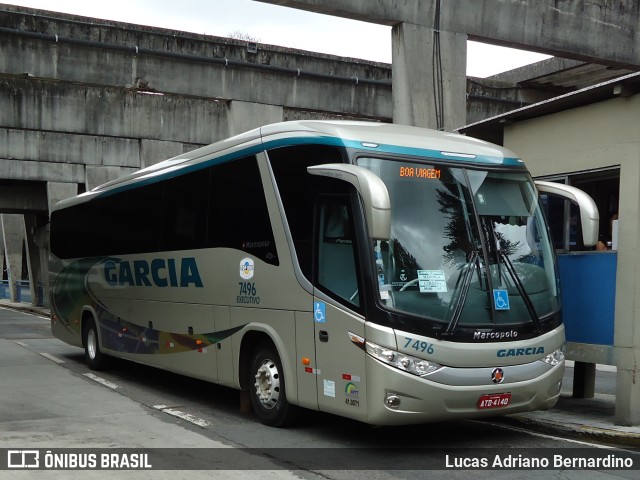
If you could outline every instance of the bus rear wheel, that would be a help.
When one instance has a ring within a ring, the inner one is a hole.
[[[274,348],[269,345],[262,345],[256,349],[252,358],[249,374],[250,396],[254,411],[261,422],[266,425],[276,427],[281,427],[290,423],[294,415],[294,406],[290,405],[286,399],[284,374],[280,359]]]
[[[87,364],[91,370],[101,370],[105,368],[107,364],[107,357],[100,350],[97,327],[93,318],[90,318],[84,326],[83,331],[83,343],[85,351],[85,359]]]

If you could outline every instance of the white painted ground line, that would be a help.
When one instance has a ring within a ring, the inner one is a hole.
[[[85,373],[84,376],[90,379],[111,389],[115,389],[119,388],[119,385],[97,376],[92,373]]]
[[[65,362],[65,360],[63,360],[54,356],[54,355],[44,352],[40,352],[39,354],[44,357],[58,364],[64,364]]]
[[[187,421],[203,428],[209,426],[209,422],[202,419],[175,409],[166,405],[154,405],[153,408],[168,414]]]

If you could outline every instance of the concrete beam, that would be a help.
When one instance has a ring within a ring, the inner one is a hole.
[[[18,159],[4,159],[0,158],[0,178],[13,180],[67,182],[84,183],[85,179],[85,165],[79,164],[33,161]]]
[[[255,0],[260,2],[279,5],[322,14],[335,16],[384,25],[392,26],[405,22],[410,22],[425,25],[429,24],[426,16],[433,8],[434,2],[429,0],[423,1],[384,0],[373,2],[368,0]]]
[[[80,163],[88,165],[120,165],[134,167],[140,167],[140,148],[138,139],[86,134],[76,134],[72,132],[54,131],[48,129],[44,131],[19,128],[27,126],[23,118],[21,123],[17,117],[11,124],[11,128],[0,128],[0,158],[62,163]],[[59,100],[69,102],[73,91]],[[61,113],[72,113],[60,106],[56,109]],[[58,128],[63,130],[64,122],[58,122]],[[4,90],[0,86],[0,93]]]
[[[224,110],[226,100],[237,100],[311,110],[357,114],[374,118],[389,118],[391,113],[390,84],[390,70],[387,64],[363,61],[349,61],[342,58],[317,54],[303,55],[294,51],[273,51],[271,46],[261,46],[254,58],[228,59],[235,63],[225,64],[230,48],[218,48],[220,57],[211,58],[211,42],[199,41],[191,60],[181,47],[169,48],[165,45],[151,54],[135,54],[134,46],[155,36],[151,32],[131,39],[131,48],[126,48],[120,40],[109,44],[96,42],[96,48],[62,44],[53,50],[55,39],[22,37],[17,30],[12,33],[0,32],[4,52],[0,59],[0,71],[11,76],[0,82],[0,101],[3,97],[1,89],[7,88],[7,103],[0,106],[0,125],[10,126],[25,119],[32,119],[43,125],[37,129],[72,131],[101,134],[104,130],[87,130],[83,125],[92,125],[104,118],[114,119],[113,124],[105,127],[121,126],[119,136],[141,136],[152,139],[166,139],[172,128],[178,126],[179,139],[185,142],[207,144],[222,137],[203,130],[217,111]],[[43,78],[59,80],[58,84],[46,85],[49,96],[43,98],[38,91],[22,90],[4,82],[14,83],[22,80],[34,84]],[[72,97],[65,103],[59,96],[67,96],[62,82],[71,82],[78,91],[82,83],[87,91],[78,93],[78,102]],[[77,110],[75,115],[51,117],[47,113],[56,106]],[[97,88],[98,84],[120,87],[120,94],[112,88]],[[64,123],[56,128],[44,126],[63,119]],[[56,21],[48,19],[47,26],[59,26]],[[113,97],[128,92],[126,99]],[[186,118],[178,115],[185,111],[191,112]],[[165,110],[166,114],[161,118],[156,112]],[[172,54],[186,55],[176,59]],[[99,27],[92,24],[93,30],[99,31]],[[79,55],[84,63],[78,66]],[[110,64],[108,72],[102,67]],[[21,102],[10,103],[9,98]]]
[[[225,105],[214,98],[197,98],[174,95],[147,95],[118,86],[103,86],[71,83],[64,81],[45,81],[41,79],[6,77],[0,80],[0,126],[10,129],[24,129],[54,132],[53,139],[67,133],[79,136],[88,135],[85,139],[77,139],[67,147],[63,147],[62,152],[72,154],[80,153],[89,158],[82,163],[97,164],[107,154],[106,159],[116,160],[118,153],[125,153],[124,163],[139,168],[139,154],[136,146],[130,144],[136,138],[160,140],[170,139],[191,143],[207,144],[224,137],[226,128],[216,136],[218,124],[214,119],[224,118]],[[34,146],[24,146],[24,151],[35,156]],[[121,137],[117,143],[102,137]],[[170,77],[181,77],[177,70],[174,74],[162,73]],[[108,63],[108,54],[103,60],[103,65]],[[190,72],[183,77],[193,77],[194,72]],[[47,137],[40,133],[40,139]],[[100,155],[97,160],[93,155]]]
[[[504,0],[455,0],[443,2],[443,17],[446,21],[443,27],[457,31],[466,31],[471,39],[593,63],[635,70],[640,69],[640,50],[637,38],[640,28],[640,4],[636,1],[620,1],[598,0],[587,2],[580,0],[544,0],[540,1]]]
[[[637,40],[640,27],[640,3],[633,1],[612,2],[607,0],[597,0],[586,2],[579,0],[540,0],[448,0],[439,2],[441,10],[440,22],[442,30],[467,34],[471,39],[595,63],[633,69],[640,69],[640,45]],[[366,0],[257,0],[262,2],[387,25],[395,25],[399,23],[411,23],[429,27],[434,27],[437,0],[414,1],[398,0],[381,0],[374,2]]]
[[[43,214],[48,214],[46,196],[46,192],[43,184],[35,184],[31,182],[13,182],[9,183],[3,183],[0,187],[0,212],[7,213],[22,213],[29,212]]]

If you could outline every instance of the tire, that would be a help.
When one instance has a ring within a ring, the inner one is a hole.
[[[286,398],[285,381],[282,365],[279,357],[273,346],[264,344],[258,347],[253,355],[249,372],[250,397],[254,411],[261,422],[266,425],[276,427],[282,427],[291,423],[295,415],[295,407],[289,404]]]
[[[100,351],[98,332],[94,319],[92,318],[88,320],[83,329],[83,343],[85,351],[85,360],[88,366],[92,370],[103,370],[107,365],[108,361],[108,357]]]

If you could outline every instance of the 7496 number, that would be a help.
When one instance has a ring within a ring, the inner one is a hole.
[[[406,341],[404,348],[411,348],[419,352],[430,354],[434,354],[434,345],[425,341],[415,340],[409,337],[404,337]]]

